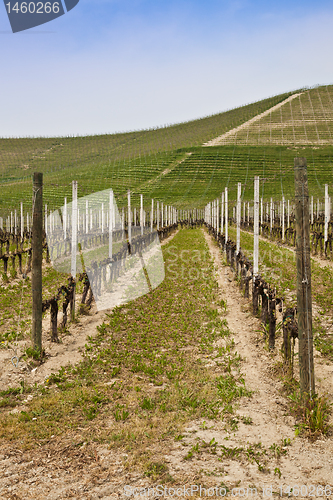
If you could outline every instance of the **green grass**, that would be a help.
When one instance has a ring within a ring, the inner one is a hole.
[[[221,300],[213,273],[213,265],[201,230],[181,230],[163,250],[166,267],[166,279],[156,290],[137,300],[115,309],[98,328],[98,336],[88,339],[83,360],[76,367],[68,366],[48,378],[47,385],[33,388],[34,398],[28,404],[28,409],[16,415],[1,415],[1,439],[13,440],[21,446],[33,446],[48,442],[52,435],[61,437],[80,427],[83,440],[93,440],[116,447],[120,446],[130,452],[133,460],[148,460],[147,447],[152,442],[162,446],[163,441],[180,435],[186,422],[199,418],[224,420],[227,427],[238,398],[252,395],[247,389],[241,371],[240,358],[236,351],[224,318],[225,307],[221,307]],[[14,389],[9,402],[7,393],[2,395],[1,405],[11,407],[22,400],[21,394]],[[222,337],[227,339],[229,347],[226,351],[217,353],[213,342]],[[219,353],[219,373],[215,374],[205,364]],[[187,261],[185,273],[184,269],[184,254]],[[88,424],[94,419],[93,430]]]
[[[296,417],[296,435],[306,436],[312,440],[314,440],[322,435],[326,435],[331,432],[331,427],[329,424],[329,418],[332,408],[332,403],[330,403],[326,395],[319,396],[317,395],[312,399],[306,398],[302,398],[298,392],[296,392],[289,396],[291,412]]]
[[[205,204],[220,195],[225,186],[229,187],[230,206],[235,202],[237,181],[242,183],[244,201],[253,200],[253,179],[256,174],[266,181],[261,183],[260,196],[266,201],[272,197],[276,200],[282,196],[293,201],[294,193],[293,164],[295,155],[307,157],[310,195],[322,199],[324,194],[324,183],[333,184],[332,155],[332,85],[304,91],[301,98],[303,109],[307,105],[304,121],[298,119],[299,98],[293,100],[294,129],[291,140],[290,117],[287,112],[288,104],[283,106],[284,113],[279,110],[262,120],[272,126],[268,136],[261,141],[250,135],[247,143],[242,140],[242,132],[238,133],[236,143],[233,139],[222,146],[202,147],[205,142],[229,130],[282,101],[292,93],[283,94],[249,105],[201,119],[158,129],[99,136],[55,138],[0,139],[0,182],[1,186],[0,215],[5,217],[15,209],[19,212],[19,201],[24,203],[24,213],[31,211],[32,173],[40,170],[44,175],[43,197],[50,211],[62,206],[64,197],[71,201],[71,180],[78,180],[79,197],[111,187],[115,193],[118,206],[125,206],[127,189],[132,190],[132,206],[139,207],[139,194],[143,194],[146,211],[150,208],[150,200],[154,198],[182,209],[203,208]],[[315,115],[316,127],[307,120],[311,113]],[[280,139],[276,136],[277,126],[274,116],[282,127],[278,131]],[[310,129],[304,134],[304,123]],[[257,122],[252,127],[259,127]]]
[[[7,216],[10,210],[19,209],[19,201],[24,201],[24,213],[31,209],[31,174],[40,170],[44,175],[43,195],[49,209],[55,209],[62,205],[64,196],[71,200],[71,180],[78,180],[80,197],[110,186],[114,189],[119,205],[126,203],[126,192],[129,187],[135,195],[143,193],[146,202],[152,198],[158,198],[166,203],[171,203],[181,208],[204,205],[219,190],[218,185],[221,179],[233,186],[233,176],[240,167],[242,180],[250,179],[258,167],[260,174],[276,176],[276,168],[289,169],[294,151],[269,146],[265,149],[229,147],[211,148],[202,147],[203,143],[231,129],[288,97],[291,93],[279,95],[256,103],[198,120],[159,129],[101,136],[48,138],[0,139],[0,180],[2,192],[0,203],[1,216]],[[319,169],[320,150],[315,150],[314,155]],[[139,205],[139,196],[133,198],[133,204]],[[256,164],[265,156],[264,163]],[[264,166],[267,161],[267,172]],[[309,147],[310,154],[314,151]]]

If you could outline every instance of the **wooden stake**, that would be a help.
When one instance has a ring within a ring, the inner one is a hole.
[[[254,239],[253,262],[253,278],[257,277],[259,270],[259,178],[257,175],[254,180]]]
[[[113,251],[113,220],[114,216],[113,201],[113,192],[114,191],[110,190],[109,195],[109,258],[112,259]]]
[[[43,217],[42,213],[43,209],[43,173],[34,173],[33,178],[33,216],[32,239],[32,348],[41,352],[42,350],[42,254],[43,224]]]
[[[329,204],[328,185],[329,184],[325,184],[325,210],[324,237],[324,241],[325,245],[328,239],[328,232],[329,214],[330,208]]]
[[[273,219],[273,201],[271,197],[270,204],[270,234],[272,235]]]
[[[237,256],[240,250],[240,233],[241,213],[241,183],[238,183],[237,188],[237,206],[236,204],[237,212],[236,217],[237,229],[236,248],[236,252]]]
[[[223,234],[224,220],[224,193],[222,193],[221,196],[221,234]]]
[[[21,232],[21,238],[23,239],[24,228],[24,224],[23,207],[23,202],[20,203],[21,213],[21,222],[20,226]]]
[[[153,223],[154,207],[154,201],[152,198],[151,205],[151,218],[150,222],[151,224],[151,232],[153,232]]]
[[[296,228],[296,254],[297,276],[297,304],[299,351],[300,386],[303,397],[308,396],[312,399],[315,395],[315,383],[313,357],[312,314],[311,279],[310,244],[309,219],[309,202],[307,176],[307,167],[305,158],[295,158],[294,166],[295,178]]]
[[[77,247],[77,186],[77,181],[72,181],[72,229],[71,262],[71,274],[74,281],[73,288],[73,299],[71,303],[72,308],[71,309],[71,318],[73,322],[75,319],[75,289],[76,269]]]
[[[144,195],[140,194],[140,221],[141,231],[141,235],[143,235],[144,223],[143,203],[143,196]]]
[[[225,191],[225,196],[224,200],[225,208],[225,242],[229,241],[228,240],[228,189],[226,186]]]
[[[282,219],[282,240],[284,243],[285,239],[285,199],[283,195],[282,202],[282,215],[281,213]]]

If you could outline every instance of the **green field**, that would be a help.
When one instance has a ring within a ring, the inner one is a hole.
[[[127,203],[126,190],[131,189],[133,207],[139,207],[139,194],[144,194],[145,209],[149,209],[152,198],[181,209],[202,208],[211,200],[219,196],[223,189],[228,186],[231,206],[236,197],[236,183],[241,182],[243,186],[242,200],[252,201],[253,195],[253,177],[258,174],[262,180],[260,196],[265,200],[286,198],[292,199],[294,191],[293,168],[294,156],[306,156],[308,163],[309,194],[322,200],[324,193],[324,183],[332,185],[333,125],[333,86],[324,86],[308,90],[302,89],[293,93],[283,94],[248,105],[204,118],[167,127],[110,135],[78,137],[0,139],[0,181],[1,185],[0,216],[7,217],[10,211],[19,210],[20,202],[24,202],[24,213],[31,211],[32,188],[32,172],[39,171],[44,172],[44,203],[52,210],[62,206],[64,197],[71,201],[71,180],[78,180],[79,197],[112,187],[119,207]],[[232,133],[221,144],[209,147],[204,144],[281,103],[280,107],[236,133]],[[297,95],[286,103],[287,98]]]
[[[134,300],[106,312],[96,329],[96,305],[79,304],[84,282],[78,284],[75,317],[62,328],[58,328],[60,347],[55,351],[51,345],[49,311],[44,313],[42,344],[47,356],[31,347],[32,289],[31,277],[16,272],[13,258],[7,272],[0,275],[0,349],[5,361],[0,400],[0,445],[17,449],[23,455],[28,450],[45,452],[51,457],[52,450],[71,447],[86,457],[85,446],[103,446],[122,459],[125,471],[138,471],[139,477],[179,484],[182,475],[170,471],[168,459],[175,449],[195,480],[214,481],[215,470],[222,474],[218,481],[228,487],[253,484],[254,479],[276,483],[290,472],[291,466],[279,460],[294,443],[290,436],[300,433],[313,439],[329,433],[329,411],[333,396],[315,398],[311,412],[301,405],[298,383],[280,357],[282,323],[276,325],[276,349],[269,352],[265,333],[267,325],[250,320],[250,306],[228,285],[233,280],[224,260],[218,261],[219,250],[202,228],[183,228],[179,225],[171,241],[166,240],[162,248],[165,278],[160,285]],[[0,217],[4,217],[24,203],[24,213],[31,212],[33,171],[44,173],[43,200],[49,211],[61,207],[65,195],[71,203],[73,179],[78,181],[78,197],[109,188],[113,189],[118,207],[127,205],[127,189],[132,191],[132,207],[139,207],[139,195],[143,193],[146,211],[151,208],[151,198],[180,209],[203,208],[229,187],[230,212],[235,202],[237,182],[242,182],[244,202],[253,200],[253,176],[260,176],[260,195],[264,201],[294,198],[294,157],[307,157],[310,195],[323,201],[325,183],[333,185],[331,162],[333,125],[333,86],[294,91],[302,95],[287,102],[294,117],[291,127],[285,104],[218,144],[210,147],[207,143],[289,98],[293,93],[285,94],[195,121],[158,129],[101,136],[54,138],[0,139]],[[316,388],[325,387],[326,368],[332,361],[333,271],[328,265],[312,261],[314,342],[320,357],[316,356]],[[260,273],[288,304],[296,305],[295,254],[278,243],[260,240]],[[43,264],[43,301],[50,300],[67,281],[68,275]],[[47,359],[72,348],[80,327],[84,337],[89,331],[79,363],[70,358],[54,371]],[[251,259],[253,234],[241,231],[241,248]],[[219,467],[237,461],[236,484]],[[44,361],[46,370],[38,383],[29,378],[33,365],[37,369]],[[15,359],[26,369],[26,374],[14,379],[11,363]],[[60,294],[58,322],[59,327],[65,298]],[[231,223],[228,236],[235,241],[236,229]],[[281,115],[282,125],[278,132],[276,113]],[[276,443],[271,431],[276,418]],[[237,475],[241,468],[245,470],[243,482]],[[206,463],[195,469],[201,455]],[[299,448],[293,447],[294,457],[301,456]],[[293,425],[286,417],[298,415]],[[211,429],[211,433],[201,438],[199,433]],[[97,454],[87,458],[98,464]],[[88,246],[82,250],[87,256],[92,253]],[[313,120],[310,125],[310,103],[313,110]],[[116,475],[113,468],[107,480]]]

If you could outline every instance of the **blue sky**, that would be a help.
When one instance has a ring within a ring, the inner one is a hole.
[[[243,0],[186,0],[81,0],[71,12],[47,24],[25,32],[12,34],[4,5],[0,3],[0,89],[1,95],[0,136],[42,136],[103,133],[139,129],[184,121],[211,114],[289,90],[311,85],[333,83],[333,4],[327,1],[283,1],[275,2]]]

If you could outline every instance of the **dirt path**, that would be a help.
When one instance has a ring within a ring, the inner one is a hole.
[[[223,144],[224,140],[230,136],[237,133],[241,130],[247,127],[253,123],[268,115],[272,112],[278,109],[290,101],[302,94],[301,93],[294,94],[283,101],[262,113],[257,115],[251,119],[246,122],[216,138],[211,140],[208,142],[203,144],[203,146],[215,146]]]
[[[0,350],[0,390],[18,386],[21,381],[24,381],[25,385],[31,385],[43,383],[51,374],[56,372],[63,366],[68,364],[75,365],[82,359],[82,351],[87,341],[87,336],[94,336],[98,333],[97,327],[102,324],[106,317],[106,313],[110,313],[111,309],[103,310],[98,312],[94,301],[88,315],[81,315],[77,316],[77,322],[73,323],[69,322],[66,334],[60,335],[61,342],[57,343],[51,342],[50,334],[46,333],[50,331],[50,313],[47,314],[43,320],[43,346],[48,356],[43,364],[32,369],[27,363],[21,360],[17,367],[12,364],[11,360],[14,355],[21,356],[27,346],[30,345],[30,341],[25,340],[17,342],[17,353],[12,349]],[[162,246],[166,244],[177,234],[178,230],[161,242]],[[60,325],[62,319],[60,314],[58,321]]]
[[[253,466],[245,466],[240,469],[235,465],[229,469],[230,479],[236,481],[241,479],[243,483],[269,486],[273,484],[273,490],[279,491],[279,486],[297,484],[332,484],[333,444],[332,439],[322,439],[313,444],[302,438],[294,438],[293,417],[285,416],[286,410],[286,399],[279,394],[281,383],[273,376],[274,364],[279,358],[277,346],[273,355],[267,352],[259,332],[260,322],[249,313],[249,304],[241,295],[237,285],[233,278],[233,272],[227,267],[222,264],[221,252],[215,242],[205,233],[206,239],[215,262],[217,279],[228,308],[227,318],[228,326],[233,333],[237,349],[243,358],[242,369],[248,387],[255,391],[255,395],[245,403],[241,403],[237,413],[251,417],[254,421],[252,426],[239,425],[239,429],[232,439],[228,441],[228,447],[232,443],[237,446],[244,446],[248,442],[252,443],[260,441],[267,449],[275,443],[280,445],[282,438],[289,438],[292,443],[285,457],[281,457],[280,462],[277,466],[282,474],[280,479],[274,474],[274,470],[268,475],[258,472],[258,468]],[[324,375],[332,375],[318,383],[316,387],[330,389],[333,378],[332,365]],[[316,365],[317,380],[322,377],[321,365]],[[222,436],[215,438],[220,442]]]
[[[232,271],[223,263],[221,251],[208,234],[204,232],[207,243],[213,257],[220,291],[228,309],[226,319],[234,338],[237,352],[242,356],[241,370],[245,375],[246,387],[255,391],[252,397],[241,398],[234,417],[237,424],[233,430],[227,430],[223,420],[193,422],[188,425],[181,442],[175,442],[166,448],[164,457],[171,475],[182,481],[187,488],[192,485],[219,486],[225,485],[230,489],[228,496],[232,498],[268,498],[274,496],[270,491],[263,495],[262,489],[272,487],[272,492],[280,493],[280,487],[299,485],[327,485],[332,483],[333,443],[331,438],[322,439],[313,444],[302,438],[294,438],[293,418],[286,415],[286,399],[279,394],[280,382],[273,376],[274,364],[279,358],[278,347],[273,355],[267,352],[259,330],[259,321],[249,313],[249,304],[242,297],[234,280]],[[130,498],[123,493],[125,485],[135,488],[153,486],[152,480],[135,471],[125,470],[123,466],[124,456],[96,443],[83,444],[79,428],[62,439],[52,442],[39,450],[22,452],[9,445],[0,450],[0,500],[62,500],[68,498],[76,500],[93,500],[97,499],[112,500]],[[258,462],[224,456],[222,460],[207,448],[188,461],[184,460],[184,454],[199,442],[210,443],[213,439],[231,453],[241,447],[246,448],[252,447],[258,451]],[[205,361],[207,366],[218,375],[220,370],[213,352]],[[281,457],[272,458],[269,449],[274,443],[280,447]],[[283,446],[281,439],[290,439],[291,446]],[[326,498],[315,493],[311,498]],[[222,346],[221,340],[216,343],[216,349]],[[240,492],[231,488],[246,488]],[[317,375],[321,370],[316,366]],[[252,492],[247,492],[247,488],[252,488]],[[152,498],[158,498],[156,494]]]

